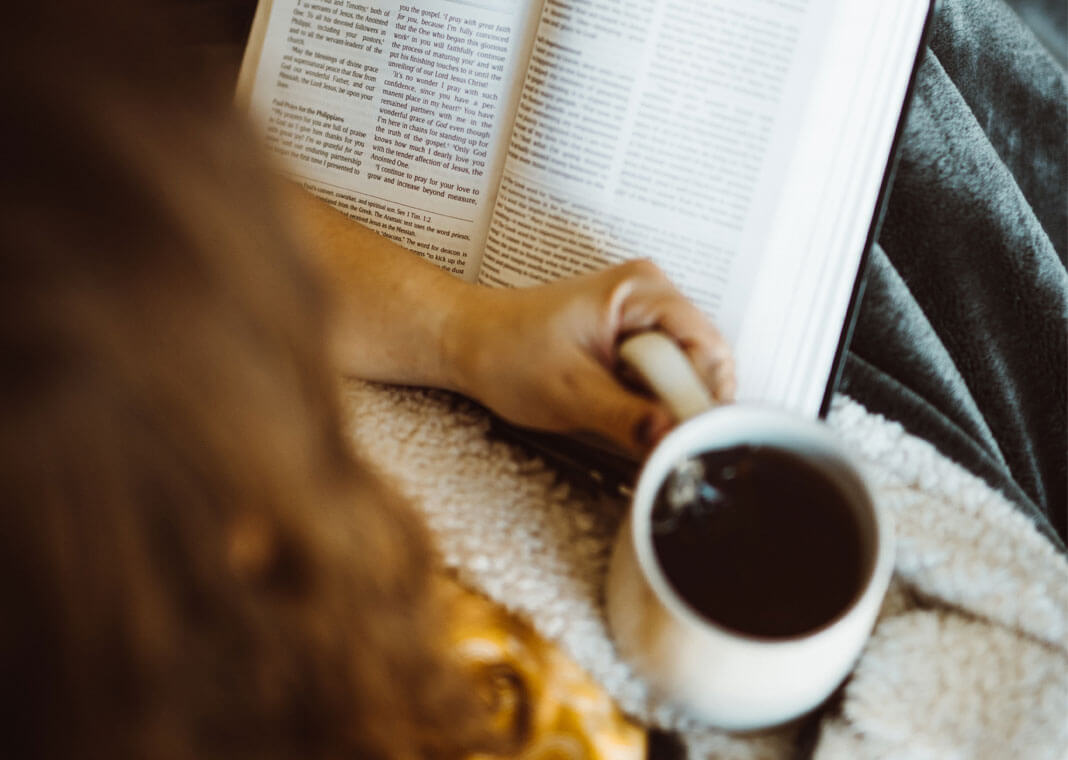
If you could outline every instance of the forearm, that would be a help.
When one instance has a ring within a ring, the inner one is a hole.
[[[319,261],[334,298],[335,312],[329,341],[336,366],[344,373],[372,380],[464,390],[456,359],[446,355],[445,336],[449,321],[478,288],[446,273],[384,237],[353,221],[295,185],[288,197],[303,245]]]
[[[676,339],[715,395],[723,401],[733,394],[733,367],[726,343],[705,317],[675,289],[661,271],[649,262],[638,261],[542,286],[509,290],[484,288],[457,279],[343,215],[294,186],[289,202],[304,247],[317,259],[332,290],[336,308],[330,328],[330,344],[336,366],[347,374],[387,382],[441,387],[465,393],[511,421],[531,427],[557,431],[592,430],[637,453],[646,450],[673,422],[663,404],[628,391],[615,378],[616,344],[622,335],[657,328]]]

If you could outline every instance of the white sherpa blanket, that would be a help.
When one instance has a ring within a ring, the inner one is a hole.
[[[878,499],[895,515],[898,537],[895,578],[872,637],[844,691],[840,705],[823,713],[813,749],[815,758],[1022,758],[1068,759],[1068,562],[1002,496],[893,422],[871,414],[848,397],[836,396],[829,422],[856,456]],[[529,621],[546,637],[556,642],[615,697],[624,711],[647,725],[679,732],[694,758],[788,758],[796,752],[796,727],[756,737],[734,737],[698,726],[669,705],[659,704],[616,657],[602,616],[601,591],[608,555],[626,505],[607,498],[597,499],[565,485],[548,465],[512,445],[486,438],[489,422],[484,412],[444,394],[354,382],[346,387],[356,450],[422,510],[447,564],[456,569],[463,580]]]

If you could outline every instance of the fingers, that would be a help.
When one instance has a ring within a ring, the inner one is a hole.
[[[572,369],[562,379],[562,386],[559,398],[565,408],[564,415],[573,420],[582,420],[582,427],[602,435],[627,450],[639,455],[647,453],[674,424],[673,418],[662,404],[626,390],[610,372],[594,359],[586,355],[580,355],[572,365]]]
[[[500,295],[493,318],[475,327],[482,336],[469,374],[477,379],[461,388],[504,417],[521,425],[559,432],[589,430],[638,455],[645,454],[676,422],[664,404],[628,390],[613,373],[618,360],[617,342],[628,333],[649,329],[661,329],[681,346],[715,398],[721,402],[732,399],[734,391],[734,366],[726,341],[697,308],[690,303],[651,261],[632,261],[612,269],[530,289],[521,289]]]
[[[612,297],[612,308],[616,313],[618,336],[630,332],[647,329],[660,329],[673,338],[687,354],[698,373],[718,402],[732,401],[736,388],[733,357],[727,341],[698,308],[682,295],[654,263],[638,259],[617,268],[618,279]]]
[[[680,296],[662,307],[658,327],[676,340],[688,356],[691,362],[717,401],[726,402],[733,400],[736,388],[733,357],[726,340],[695,307]]]

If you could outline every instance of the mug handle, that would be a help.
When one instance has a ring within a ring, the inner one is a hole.
[[[625,339],[619,347],[619,356],[632,367],[655,394],[664,402],[679,421],[684,421],[714,407],[715,402],[686,355],[676,342],[662,332],[647,331]]]

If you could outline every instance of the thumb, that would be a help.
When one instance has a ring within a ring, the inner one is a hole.
[[[600,434],[627,450],[643,456],[674,424],[674,418],[662,403],[642,396],[628,390],[607,369],[592,358],[584,356],[574,377],[574,382],[569,394],[570,417],[584,428]]]

